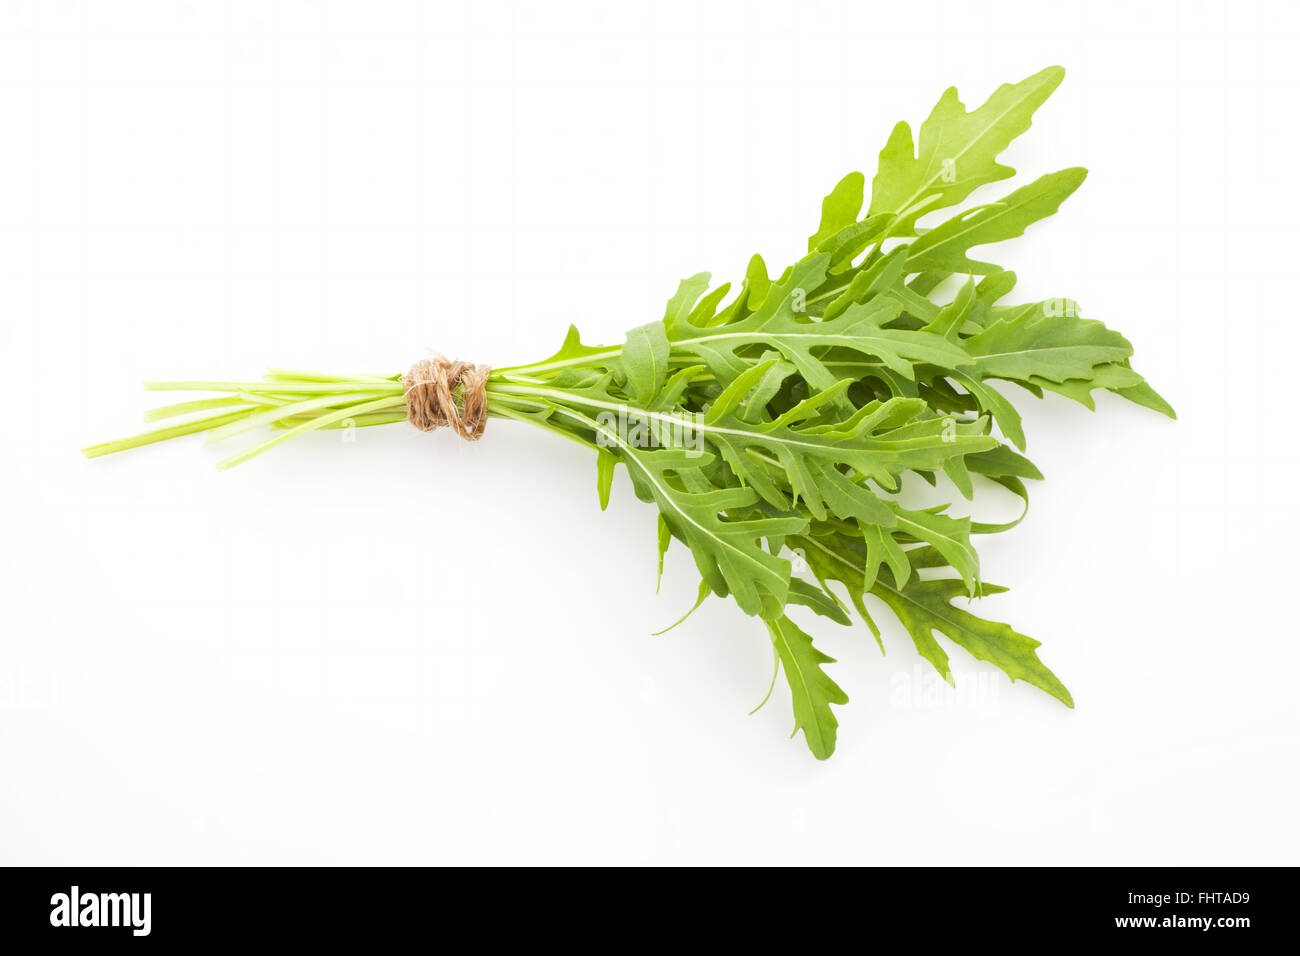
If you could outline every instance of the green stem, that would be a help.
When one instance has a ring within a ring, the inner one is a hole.
[[[91,458],[118,452],[222,426],[227,423],[236,421],[248,413],[247,408],[237,411],[198,419],[190,422],[159,429],[122,439],[84,447],[80,450],[87,458]]]

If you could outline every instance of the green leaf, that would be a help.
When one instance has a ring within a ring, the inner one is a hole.
[[[800,502],[815,518],[824,518],[828,512],[844,518],[868,517],[879,513],[876,497],[863,483],[868,479],[890,490],[898,487],[901,473],[914,468],[937,469],[956,457],[996,448],[997,440],[985,435],[958,433],[960,429],[950,431],[941,418],[915,419],[897,425],[897,410],[915,410],[914,399],[893,399],[882,405],[870,404],[842,422],[802,422],[798,419],[828,402],[827,392],[817,393],[774,421],[750,423],[728,411],[722,397],[695,427],[704,441],[721,455],[741,482],[754,489],[765,501],[781,510]],[[849,468],[859,477],[850,480],[839,467]],[[742,388],[748,384],[744,376],[735,383]],[[763,372],[758,365],[746,375]],[[843,392],[843,382],[831,394]]]
[[[828,254],[830,258],[828,273],[848,273],[852,268],[852,260],[874,243],[883,240],[892,221],[892,217],[882,214],[846,226],[833,235],[821,241],[816,248],[816,251]]]
[[[1021,416],[1012,404],[999,392],[993,387],[978,379],[961,371],[951,373],[952,379],[965,388],[976,401],[978,409],[991,414],[1003,434],[1023,450],[1026,446],[1026,440],[1023,429]]]
[[[654,322],[636,328],[630,331],[622,351],[621,360],[632,397],[639,402],[648,404],[664,386],[667,378],[670,348],[663,322]]]
[[[812,252],[826,239],[834,236],[845,228],[855,224],[863,204],[865,178],[859,171],[847,174],[823,201],[821,220],[817,233],[810,237],[808,243],[808,251]]]
[[[997,163],[996,158],[1012,140],[1030,127],[1032,114],[1061,82],[1065,70],[1054,65],[1016,84],[1000,86],[983,106],[968,114],[953,86],[947,90],[920,129],[919,152],[914,148],[910,126],[899,122],[881,153],[878,170],[873,183],[869,214],[892,213],[897,221],[890,233],[900,236],[915,235],[915,220],[924,212],[957,204],[980,186],[1010,177],[1015,170]]]
[[[797,605],[806,606],[822,617],[826,617],[843,626],[851,626],[851,620],[838,600],[829,591],[796,577],[791,577],[787,605]]]
[[[1096,366],[1127,359],[1133,348],[1123,336],[1106,328],[1101,322],[1068,315],[1057,315],[1044,312],[1041,302],[1014,309],[1008,317],[998,319],[978,334],[964,341],[965,348],[975,360],[975,369],[980,376],[1026,381],[1041,378],[1056,382],[1089,377]]]
[[[657,517],[656,523],[657,531],[657,560],[656,593],[660,590],[664,566],[665,555],[671,543],[672,533],[661,512]]]
[[[700,297],[705,293],[711,280],[710,273],[702,272],[681,281],[677,291],[668,301],[663,322],[666,328],[670,330],[687,321]]]
[[[951,683],[952,679],[946,655],[933,638],[933,631],[941,632],[978,659],[994,664],[1013,680],[1023,680],[1043,690],[1069,707],[1074,706],[1070,692],[1038,658],[1035,650],[1040,642],[1015,631],[1008,625],[983,619],[965,610],[952,606],[951,600],[965,592],[963,581],[952,579],[914,580],[901,588],[879,580],[872,589],[891,609],[907,629],[922,656],[931,662],[942,676]],[[999,593],[1007,589],[986,583],[983,588],[986,594]]]
[[[926,511],[914,511],[895,506],[898,530],[930,545],[942,555],[949,565],[960,574],[968,594],[974,596],[977,590],[979,575],[979,558],[969,540],[970,530],[970,518],[958,519]]]
[[[743,287],[744,293],[738,298],[745,303],[748,309],[755,310],[759,308],[765,300],[771,286],[764,261],[760,255],[754,255],[749,262]]]
[[[674,476],[698,471],[711,460],[711,456],[692,457],[676,449],[644,450],[623,444],[621,452],[639,498],[656,503],[673,534],[689,546],[702,577],[714,592],[724,597],[730,592],[743,612],[768,617],[777,614],[787,601],[790,563],[771,554],[760,545],[761,539],[773,535],[795,534],[806,528],[806,519],[794,514],[773,518],[726,518],[723,512],[746,510],[758,502],[758,495],[749,488],[727,488],[704,491],[689,491]]]
[[[1144,382],[1141,384],[1129,387],[1114,388],[1115,393],[1133,402],[1161,413],[1172,419],[1176,419],[1177,415],[1172,406],[1164,399],[1148,384]]]
[[[888,566],[896,581],[906,582],[910,576],[911,568],[906,554],[888,529],[872,524],[864,524],[862,528],[866,552],[863,577],[857,589],[864,592],[870,590],[878,576],[879,570],[882,565]]]
[[[1079,403],[1091,410],[1096,410],[1092,392],[1097,389],[1116,391],[1142,385],[1143,377],[1121,362],[1096,365],[1085,378],[1073,378],[1058,382],[1039,376],[1033,376],[1025,380],[1025,384],[1047,391],[1053,391]]]
[[[597,452],[597,486],[599,503],[602,511],[607,509],[609,503],[615,467],[618,461],[617,457],[604,448]]]
[[[1047,175],[1013,192],[998,202],[965,211],[928,231],[908,246],[908,270],[912,272],[939,269],[955,273],[980,274],[1001,271],[999,266],[969,259],[966,254],[971,248],[1020,236],[1028,226],[1055,213],[1061,204],[1084,180],[1087,171],[1081,168],[1071,168]]]
[[[605,348],[584,345],[581,341],[580,334],[576,326],[571,324],[560,348],[556,353],[526,368],[534,374],[581,363],[589,367],[606,368],[617,359],[618,351]]]
[[[822,666],[835,660],[813,647],[812,638],[783,614],[765,622],[791,691],[795,721],[795,732],[802,730],[809,749],[817,759],[826,759],[834,752],[838,723],[829,705],[848,703],[848,697],[840,687],[826,675]]]
[[[968,280],[951,302],[944,306],[933,321],[926,326],[926,330],[943,337],[955,340],[965,324],[976,301],[976,290],[973,281]]]
[[[668,331],[672,351],[702,362],[725,385],[749,369],[758,356],[774,350],[790,362],[813,390],[832,387],[840,379],[825,363],[824,351],[834,348],[880,362],[883,366],[909,379],[914,377],[913,366],[919,361],[953,367],[969,364],[971,359],[961,347],[932,332],[887,328],[888,323],[898,316],[899,303],[881,295],[868,303],[851,305],[836,316],[815,323],[802,308],[808,292],[823,284],[829,257],[819,253],[800,261],[786,278],[771,289],[761,309],[746,318],[710,329],[679,323]]]

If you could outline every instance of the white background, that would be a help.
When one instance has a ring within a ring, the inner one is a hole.
[[[0,665],[0,862],[84,864],[313,863],[1296,863],[1295,430],[1291,420],[1299,324],[1287,281],[1297,261],[1295,7],[1284,3],[724,3],[32,2],[0,6],[0,386],[4,397]],[[1023,400],[1030,453],[1045,473],[1025,524],[981,546],[987,579],[1013,587],[982,610],[1044,641],[1042,656],[1075,693],[1075,712],[952,649],[959,694],[943,696],[887,613],[885,657],[864,630],[805,619],[847,693],[836,756],[823,764],[791,739],[788,690],[750,717],[770,678],[771,650],[760,624],[716,599],[669,636],[650,638],[694,599],[695,569],[678,547],[654,596],[654,516],[620,476],[609,512],[598,512],[591,455],[536,429],[495,421],[477,446],[400,427],[310,436],[226,474],[212,468],[222,452],[191,440],[87,462],[76,448],[138,430],[145,378],[250,378],[266,364],[362,372],[398,372],[429,348],[501,366],[552,352],[572,320],[596,343],[657,317],[679,278],[702,269],[736,279],[755,250],[777,271],[802,253],[825,192],[849,169],[867,170],[896,119],[920,120],[949,83],[968,104],[1053,62],[1068,79],[1005,158],[1026,177],[1081,164],[1092,174],[1058,216],[1000,254],[1021,275],[1018,297],[1070,296],[1133,340],[1137,366],[1180,411],[1178,423],[1106,395],[1095,414],[1061,399]]]

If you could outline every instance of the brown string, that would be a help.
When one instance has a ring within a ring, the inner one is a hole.
[[[487,405],[485,387],[491,370],[489,366],[479,366],[459,361],[450,361],[435,353],[434,357],[416,362],[405,375],[403,381],[408,411],[408,421],[422,431],[431,431],[443,426],[449,426],[462,438],[473,442],[481,438],[487,422]],[[457,405],[453,394],[458,384],[464,387],[461,403]]]

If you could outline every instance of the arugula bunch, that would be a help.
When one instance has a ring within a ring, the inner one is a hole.
[[[1173,411],[1130,365],[1131,344],[1098,321],[1080,318],[1069,299],[1007,304],[1016,274],[970,256],[970,249],[1021,236],[1027,226],[1054,213],[1086,176],[1078,167],[1050,173],[994,202],[961,210],[928,229],[917,225],[921,217],[961,204],[976,189],[1014,175],[996,159],[1064,77],[1055,66],[999,90],[969,113],[950,87],[918,131],[899,122],[881,152],[868,203],[862,173],[850,173],[827,195],[806,255],[774,278],[756,255],[736,293],[702,273],[682,281],[661,320],[633,329],[620,347],[586,346],[572,327],[557,353],[536,363],[493,370],[486,384],[488,414],[543,427],[596,451],[599,502],[606,508],[616,467],[625,467],[638,497],[657,506],[659,569],[673,539],[688,547],[701,577],[696,608],[710,595],[731,596],[743,612],[760,618],[791,690],[795,724],[818,759],[833,753],[838,723],[832,707],[849,699],[824,668],[832,661],[786,613],[795,604],[846,626],[853,622],[830,582],[838,583],[879,644],[881,633],[863,598],[873,594],[898,618],[921,655],[951,682],[948,656],[935,634],[1073,707],[1070,693],[1036,655],[1037,641],[951,602],[1006,590],[983,580],[972,537],[1006,531],[1020,521],[990,524],[948,514],[948,506],[907,508],[900,493],[909,471],[936,487],[941,474],[964,499],[972,499],[979,480],[1002,486],[1029,504],[1025,481],[1042,477],[1026,456],[1021,417],[996,383],[1009,382],[1038,397],[1050,390],[1093,408],[1092,392],[1102,388],[1172,417]],[[146,387],[217,391],[226,395],[157,409],[151,419],[185,416],[178,425],[84,450],[92,456],[201,430],[218,440],[267,425],[279,432],[221,463],[235,464],[305,431],[406,420],[402,376],[325,376],[272,369],[262,382],[148,382]]]

